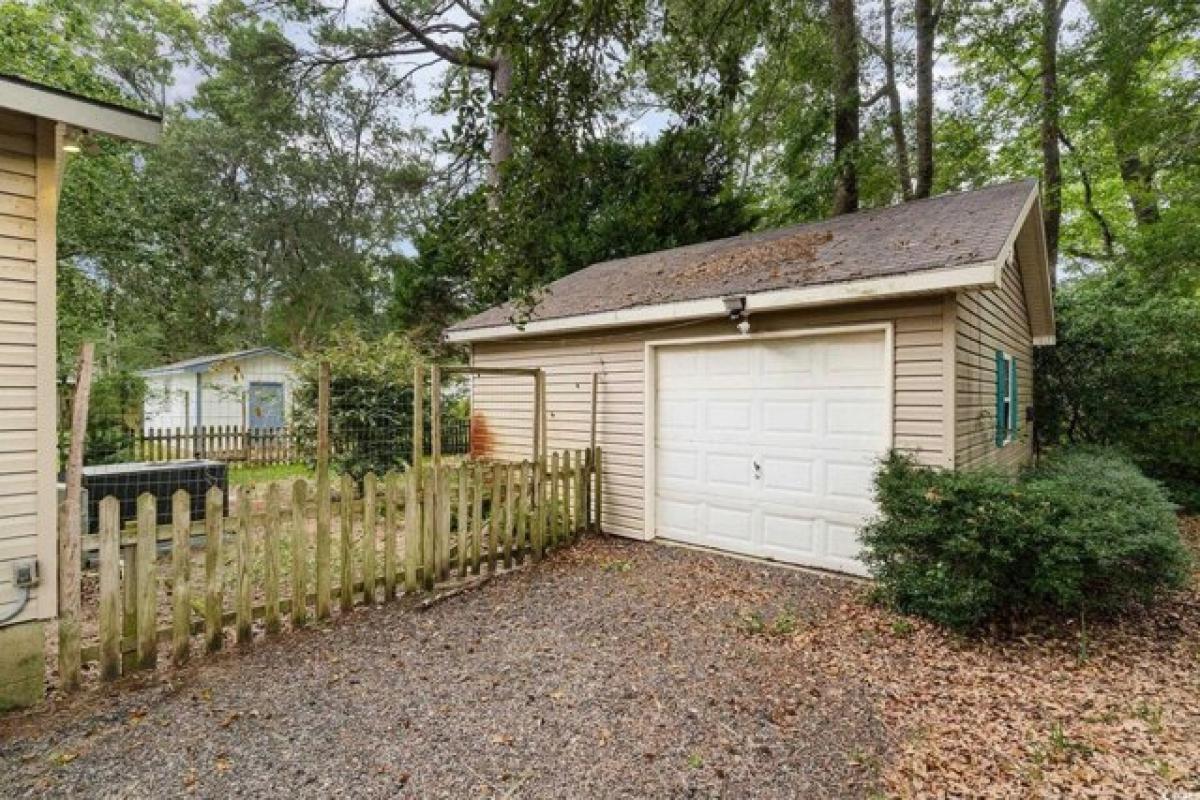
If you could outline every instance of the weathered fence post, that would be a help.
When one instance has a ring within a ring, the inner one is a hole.
[[[361,545],[362,549],[363,601],[366,606],[374,604],[376,597],[376,585],[377,511],[377,479],[374,472],[368,472],[363,479],[363,516]]]
[[[206,546],[205,561],[206,583],[205,608],[205,636],[208,650],[213,653],[222,647],[224,638],[223,627],[223,582],[222,539],[224,531],[223,515],[224,511],[224,495],[218,487],[214,486],[206,494],[205,526]]]
[[[120,578],[120,507],[117,497],[109,496],[101,500],[99,507],[99,528],[100,538],[98,558],[100,575],[99,621],[100,635],[100,668],[102,680],[113,680],[120,676],[122,659],[121,642],[123,631]]]
[[[602,474],[603,464],[601,448],[597,447],[593,449],[593,479],[594,485],[592,502],[594,510],[593,528],[596,534],[603,533],[602,520]]]
[[[464,461],[458,468],[457,537],[456,535],[457,547],[458,577],[463,578],[467,575],[469,541],[470,535],[469,480],[469,467]]]
[[[271,482],[268,487],[266,502],[264,543],[265,627],[267,633],[277,633],[281,630],[280,607],[280,589],[279,536],[281,495],[278,482]]]
[[[340,534],[340,610],[347,613],[353,609],[354,586],[353,571],[353,524],[354,480],[348,473],[343,473],[341,477]]]
[[[137,591],[136,623],[138,664],[142,668],[154,668],[157,660],[157,622],[156,579],[157,539],[157,513],[155,496],[145,492],[137,499],[137,533],[136,556]]]
[[[397,537],[400,533],[400,504],[401,498],[400,475],[391,471],[385,478],[385,491],[386,513],[384,551],[384,601],[392,601],[396,598],[397,572]]]
[[[308,490],[307,482],[302,478],[293,482],[292,502],[291,561],[292,589],[292,603],[291,614],[293,626],[303,626],[307,620],[307,523],[306,509]]]
[[[58,565],[59,643],[58,660],[61,687],[69,691],[79,687],[81,675],[80,631],[81,578],[80,574],[82,523],[82,470],[87,423],[94,347],[91,342],[83,342],[77,367],[71,432],[66,471],[66,488],[63,513],[59,517],[58,550]]]
[[[172,496],[172,519],[173,533],[172,550],[173,582],[172,586],[173,618],[172,657],[175,664],[180,665],[188,661],[190,645],[191,596],[190,591],[190,536],[191,532],[190,496],[186,490],[179,489]]]
[[[331,507],[329,465],[330,366],[328,361],[322,361],[319,368],[317,436],[317,513],[315,553],[316,565],[316,616],[318,620],[329,619],[331,612],[331,580],[330,569],[331,547]]]
[[[253,525],[252,510],[253,484],[247,484],[240,490],[238,498],[238,556],[237,563],[238,575],[235,608],[235,617],[236,639],[239,644],[248,644],[252,639],[252,601]]]
[[[470,470],[472,490],[471,531],[471,566],[472,574],[480,575],[481,546],[482,538],[484,481],[482,464],[477,463],[470,464]]]

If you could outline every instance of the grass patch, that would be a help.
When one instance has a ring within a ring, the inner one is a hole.
[[[302,463],[294,464],[279,464],[256,466],[248,466],[230,465],[228,472],[228,480],[230,486],[241,486],[253,483],[257,484],[296,478],[315,478],[315,471]],[[331,481],[335,478],[331,474]]]

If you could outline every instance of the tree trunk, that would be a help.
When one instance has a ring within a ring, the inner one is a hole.
[[[916,34],[916,80],[917,88],[916,111],[916,125],[917,174],[914,196],[918,198],[929,197],[932,190],[934,171],[933,136],[933,55],[937,19],[932,6],[933,0],[915,0],[914,6]]]
[[[1057,79],[1057,46],[1061,23],[1061,13],[1060,0],[1042,0],[1042,38],[1040,54],[1041,83],[1042,93],[1040,130],[1043,161],[1043,219],[1052,286],[1056,285],[1056,271],[1059,235],[1061,220],[1061,197],[1062,181],[1060,151],[1059,106]]]
[[[1154,169],[1145,163],[1136,152],[1119,150],[1118,155],[1120,172],[1137,224],[1141,226],[1157,223],[1161,217],[1156,192],[1153,185]]]
[[[895,151],[895,163],[898,183],[903,200],[912,199],[913,190],[910,170],[907,138],[904,126],[902,106],[895,75],[894,32],[893,21],[893,0],[884,0],[884,40],[882,57],[885,71],[885,91],[888,101],[888,122],[891,130]]]
[[[858,190],[855,160],[859,137],[859,113],[860,109],[858,39],[854,0],[831,0],[830,7],[834,64],[834,139],[835,181],[832,214],[836,215],[853,212],[858,208]]]
[[[494,55],[495,68],[492,73],[492,89],[493,99],[498,108],[493,110],[492,139],[490,144],[488,178],[489,185],[495,190],[500,189],[502,165],[512,156],[513,147],[510,130],[505,117],[508,111],[505,105],[510,95],[512,87],[513,69],[511,60],[507,53],[500,51]]]

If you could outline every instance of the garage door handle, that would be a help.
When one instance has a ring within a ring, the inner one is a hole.
[[[762,475],[762,468],[760,463],[756,460],[752,461],[753,467],[754,479],[761,479]]]

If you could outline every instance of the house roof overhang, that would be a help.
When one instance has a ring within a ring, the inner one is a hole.
[[[57,121],[84,131],[99,133],[127,140],[156,145],[161,139],[162,117],[93,99],[9,75],[0,75],[0,107],[21,113]]]

